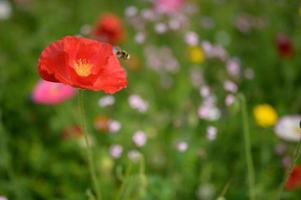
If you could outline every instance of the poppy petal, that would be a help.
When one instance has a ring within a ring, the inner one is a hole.
[[[112,94],[126,87],[127,83],[126,74],[124,70],[120,65],[119,61],[118,60],[115,56],[111,56],[108,61],[107,65],[104,66],[99,75],[94,85],[94,87],[98,89],[98,90],[102,90],[106,93]]]

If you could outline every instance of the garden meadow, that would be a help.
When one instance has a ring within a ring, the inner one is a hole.
[[[153,200],[189,199],[210,200],[279,199],[296,200],[301,199],[301,86],[301,2],[294,0],[138,0],[0,0],[0,60],[1,74],[0,102],[0,200],[37,200],[41,199],[100,200],[120,199],[129,200]]]

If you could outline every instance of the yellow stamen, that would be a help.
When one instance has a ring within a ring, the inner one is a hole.
[[[87,62],[88,61],[84,59],[80,59],[76,61],[74,61],[73,67],[75,71],[78,75],[82,77],[86,77],[90,75],[91,73],[92,65]]]

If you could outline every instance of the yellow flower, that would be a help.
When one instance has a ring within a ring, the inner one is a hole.
[[[265,104],[261,104],[256,106],[255,107],[253,111],[254,117],[256,122],[259,126],[266,127],[272,126],[277,122],[278,116],[275,110],[271,105]]]
[[[204,62],[205,58],[205,56],[203,50],[199,47],[192,47],[188,49],[188,55],[191,62],[196,64],[200,64]]]

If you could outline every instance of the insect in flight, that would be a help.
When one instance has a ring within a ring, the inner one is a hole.
[[[130,59],[130,55],[127,51],[123,50],[122,49],[118,47],[115,47],[114,46],[113,51],[115,54],[119,59],[128,60]]]

